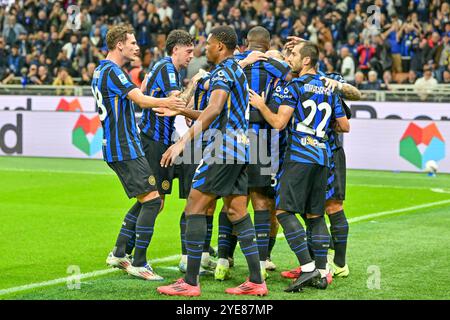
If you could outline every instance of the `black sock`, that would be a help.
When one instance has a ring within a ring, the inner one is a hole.
[[[283,230],[286,239],[291,249],[296,255],[301,266],[308,263],[312,262],[307,246],[306,232],[300,222],[297,218],[293,213],[286,212],[278,215],[277,216],[279,222],[283,228]]]
[[[255,240],[255,230],[251,219],[249,214],[246,214],[246,216],[237,221],[234,221],[233,224],[236,231],[238,240],[240,244],[241,250],[246,258],[250,274],[249,278],[250,282],[259,284],[263,282],[260,268],[258,247]]]
[[[276,236],[274,237],[271,236],[269,239],[268,254],[268,258],[272,257],[271,256],[272,251],[274,246],[276,242]]]
[[[226,212],[220,212],[219,217],[219,222],[218,245],[218,258],[220,258],[227,259],[229,255],[229,251],[231,246],[231,239],[233,227],[232,223],[229,220]]]
[[[311,259],[315,259],[313,248],[312,239],[312,235],[311,226],[309,220],[304,217],[304,219],[306,227],[307,242],[309,253],[311,257]]]
[[[256,236],[256,240],[260,257],[260,261],[265,261],[268,256],[268,251],[270,231],[270,224],[271,214],[269,210],[255,210],[254,215],[254,219],[255,223],[254,224]]]
[[[206,216],[207,226],[207,233],[203,250],[203,252],[209,252],[211,242],[213,227],[213,216]]]
[[[200,269],[202,252],[207,232],[207,228],[206,215],[202,214],[196,214],[194,215],[186,215],[186,247],[188,255],[187,267],[186,271],[185,280],[188,284],[196,286],[198,283],[198,277]]]
[[[183,212],[180,218],[180,233],[181,247],[182,255],[187,255],[187,252],[185,243],[185,239],[186,223],[185,212]]]
[[[136,244],[134,257],[133,262],[133,266],[137,267],[141,267],[146,265],[147,261],[146,253],[151,240],[153,234],[155,221],[159,212],[161,204],[161,198],[158,197],[142,204],[141,210],[136,223]]]
[[[349,230],[349,226],[345,214],[343,210],[342,210],[334,214],[329,215],[330,222],[331,226],[330,229],[335,252],[334,261],[335,264],[340,267],[344,267],[346,263],[346,249]]]
[[[314,258],[317,269],[326,269],[328,248],[329,250],[330,237],[326,223],[324,217],[314,218],[308,219],[311,229],[312,247],[314,254]]]
[[[232,234],[230,240],[230,247],[228,252],[227,257],[233,258],[234,257],[234,253],[237,245],[238,239],[238,237],[237,236]]]
[[[116,241],[115,247],[113,251],[114,256],[119,257],[124,257],[126,253],[130,255],[134,247],[135,241],[135,230],[137,218],[139,214],[141,208],[141,204],[137,201],[129,210],[125,217],[123,221],[122,226]]]

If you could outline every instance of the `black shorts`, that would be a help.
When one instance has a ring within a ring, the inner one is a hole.
[[[152,140],[145,134],[141,133],[141,139],[146,158],[150,167],[156,178],[156,184],[159,194],[170,194],[172,189],[172,182],[174,178],[175,172],[175,166],[170,166],[166,168],[160,166],[160,162],[163,154],[169,147],[169,145],[165,145],[164,143]]]
[[[187,199],[192,185],[192,181],[196,170],[198,166],[198,164],[181,164],[179,167],[179,171],[178,175],[179,181],[179,198],[182,199]]]
[[[209,193],[217,196],[224,197],[232,195],[247,195],[248,186],[247,165],[245,164],[217,164],[213,163],[209,164],[204,161],[201,161],[196,170],[192,182],[192,188],[200,191],[204,193]]]
[[[327,185],[326,200],[345,200],[346,180],[346,160],[345,153],[343,148],[337,148],[333,153],[330,163],[330,168],[328,178]]]
[[[108,163],[109,167],[116,173],[119,178],[128,197],[131,198],[157,190],[156,185],[156,180],[147,161],[146,161],[145,157],[140,157],[132,160],[128,160],[112,162]]]
[[[267,130],[263,131],[259,130],[259,134],[256,134],[256,132],[250,128],[248,131],[248,133],[250,144],[249,152],[250,156],[250,162],[248,165],[248,188],[269,188],[271,184],[271,166],[270,147]]]
[[[280,175],[280,179],[276,188],[276,208],[282,210],[295,213],[306,214],[324,215],[325,211],[325,197],[328,172],[328,168],[317,164],[311,164],[292,162],[284,162]]]

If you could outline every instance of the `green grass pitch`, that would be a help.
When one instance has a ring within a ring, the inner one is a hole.
[[[179,299],[159,295],[154,289],[162,283],[147,282],[133,278],[119,271],[83,278],[78,289],[66,284],[65,280],[57,281],[51,285],[43,286],[42,282],[69,277],[68,266],[77,266],[82,274],[106,270],[105,257],[112,248],[123,217],[133,201],[127,199],[117,178],[102,161],[82,160],[0,157],[0,232],[1,236],[0,247],[0,299]],[[351,273],[347,279],[336,279],[326,291],[306,288],[303,293],[289,294],[282,292],[290,281],[280,278],[279,271],[296,266],[296,260],[283,238],[278,240],[273,252],[273,259],[278,268],[267,281],[270,293],[266,299],[448,299],[450,281],[446,275],[450,267],[448,252],[450,245],[450,175],[441,174],[434,178],[421,174],[348,170],[347,199],[345,205],[347,216],[351,219],[348,252],[348,261]],[[164,210],[158,218],[148,257],[151,261],[157,259],[153,266],[157,272],[166,278],[164,285],[182,276],[176,269],[180,250],[178,221],[185,202],[178,199],[177,186],[175,182],[173,195],[168,197]],[[245,260],[237,247],[236,262],[232,279],[223,283],[215,282],[211,276],[201,277],[202,296],[195,299],[255,299],[248,297],[235,297],[224,294],[225,288],[240,284],[247,275]],[[218,242],[213,235],[213,246]],[[217,224],[213,233],[217,236]]]

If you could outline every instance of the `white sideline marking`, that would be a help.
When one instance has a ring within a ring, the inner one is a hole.
[[[100,172],[96,171],[69,170],[63,169],[60,170],[56,169],[52,170],[48,169],[39,169],[13,168],[0,168],[0,171],[19,172],[24,172],[45,173],[54,173],[73,174],[77,174],[98,175],[112,175],[116,174],[112,171],[113,170],[109,171]]]
[[[450,190],[446,190],[441,188],[432,188],[431,190],[432,192],[441,193],[445,193],[450,194]]]
[[[444,204],[450,204],[450,199],[435,202],[398,209],[386,211],[375,213],[353,218],[348,219],[348,223],[352,223],[367,220],[393,214],[411,211],[415,210],[422,209]],[[48,286],[58,284],[65,283],[69,280],[72,280],[74,276],[71,276],[52,280],[43,282],[30,284],[6,289],[0,290],[0,296],[3,295],[27,290],[35,288]],[[87,278],[94,277],[119,271],[119,269],[105,269],[82,274],[79,275],[79,280]],[[180,258],[180,255],[174,255],[162,258],[158,258],[150,261],[152,263],[157,263],[168,262],[176,260]],[[284,238],[284,234],[278,234],[276,238]]]
[[[87,278],[99,276],[115,272],[120,271],[120,269],[112,268],[108,268],[110,269],[99,270],[91,272],[78,275],[77,277],[73,275],[68,277],[56,279],[48,281],[37,283],[30,284],[6,289],[0,290],[0,296],[3,295],[27,290],[35,288],[49,286],[57,284],[66,283],[71,280],[75,278],[81,280]],[[174,255],[162,258],[158,258],[150,261],[152,263],[158,263],[169,262],[174,260],[179,259],[180,255]]]

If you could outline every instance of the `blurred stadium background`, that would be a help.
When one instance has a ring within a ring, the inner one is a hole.
[[[122,274],[105,271],[104,260],[116,234],[119,222],[129,204],[117,179],[101,160],[102,131],[89,85],[95,65],[106,56],[105,36],[109,26],[123,22],[133,24],[141,50],[141,59],[127,67],[134,82],[139,86],[145,74],[164,54],[165,38],[172,29],[180,28],[189,31],[196,39],[195,57],[182,75],[186,81],[207,63],[204,54],[206,34],[216,25],[225,24],[234,26],[244,49],[246,32],[255,25],[262,25],[272,32],[272,48],[281,50],[289,34],[315,41],[322,49],[320,69],[326,72],[339,72],[363,92],[363,100],[350,103],[353,115],[351,132],[344,140],[349,170],[346,209],[354,224],[350,236],[349,258],[352,275],[348,280],[338,280],[326,293],[309,291],[306,298],[349,299],[379,299],[448,298],[442,272],[450,267],[444,253],[449,244],[450,178],[450,7],[446,0],[362,0],[226,1],[144,1],[44,1],[0,1],[0,208],[2,241],[0,247],[5,254],[0,263],[0,298],[49,299],[156,299],[155,285],[133,280]],[[176,186],[157,227],[150,254],[161,274],[172,280],[177,276],[176,265],[179,252],[178,219],[183,207]],[[294,264],[284,240],[280,240],[274,250],[274,261],[278,262],[280,270],[290,268]],[[300,297],[281,293],[286,282],[274,274],[269,285],[273,299],[296,299]],[[225,286],[206,279],[212,292],[203,294],[204,299],[222,299]],[[87,277],[81,281],[81,290],[71,290],[65,278],[78,270]],[[429,159],[436,161],[439,167],[437,176],[432,177],[423,172]],[[181,133],[184,129],[184,120],[178,117],[177,128]],[[372,270],[380,271],[380,283],[370,277],[378,274]],[[117,295],[125,287],[127,294]]]

